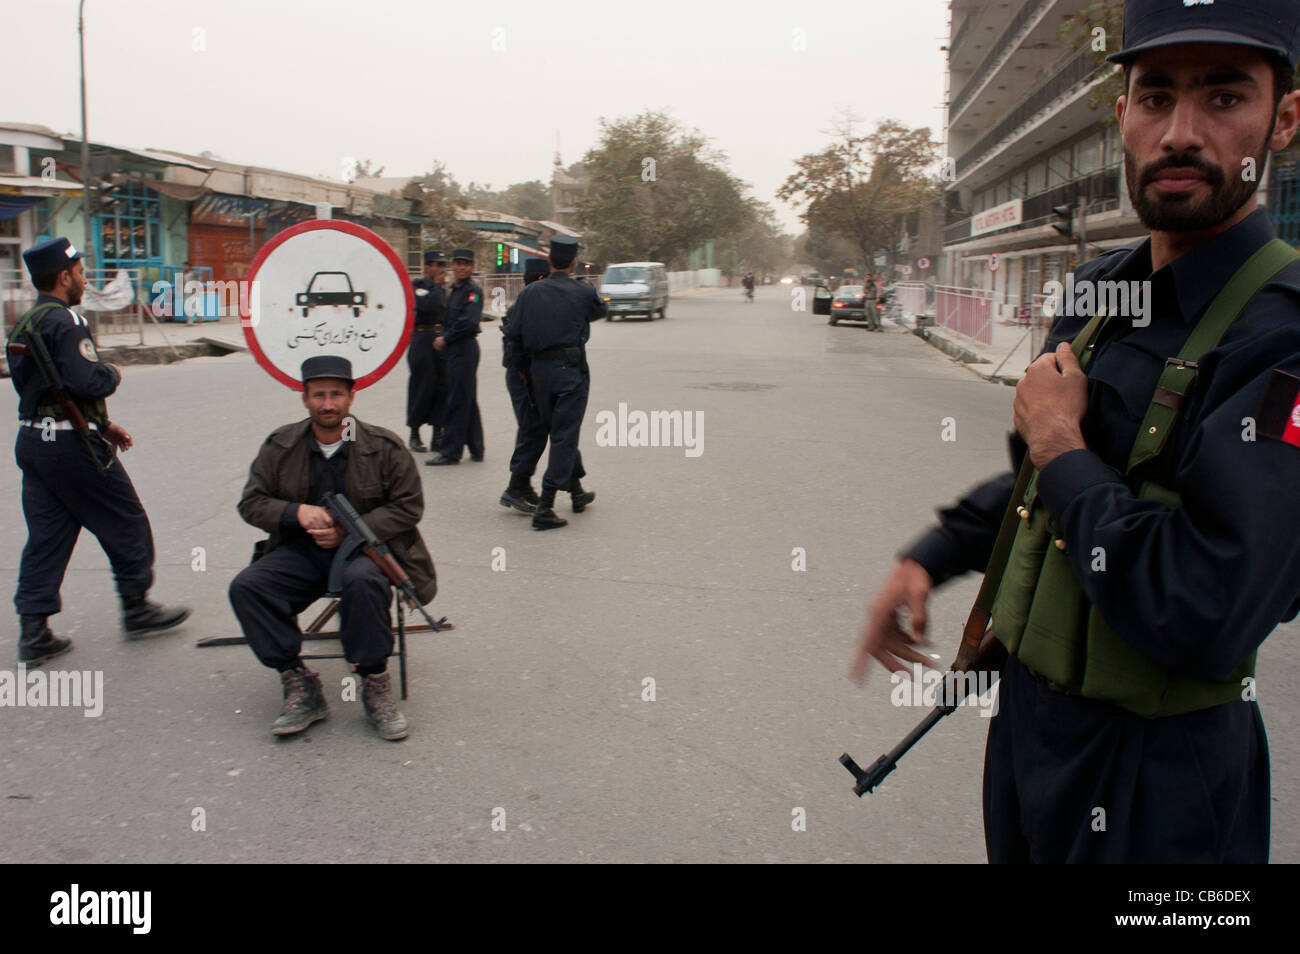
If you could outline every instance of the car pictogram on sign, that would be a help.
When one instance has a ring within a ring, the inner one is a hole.
[[[296,294],[296,304],[302,307],[302,316],[307,317],[311,308],[325,306],[336,306],[351,307],[354,317],[358,317],[362,307],[366,306],[366,293],[353,290],[349,275],[342,271],[321,271],[314,273],[305,291]]]

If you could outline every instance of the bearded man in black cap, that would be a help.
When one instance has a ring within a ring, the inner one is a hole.
[[[345,546],[346,536],[323,503],[326,492],[344,493],[380,540],[386,543],[411,579],[422,604],[437,593],[434,564],[417,528],[423,512],[422,485],[413,459],[395,433],[350,417],[354,381],[349,361],[339,356],[318,356],[302,362],[303,402],[310,418],[273,430],[254,460],[238,508],[243,520],[270,533],[251,565],[234,577],[228,595],[248,642],[260,662],[279,672],[283,687],[283,709],[271,727],[274,735],[293,735],[328,715],[319,675],[307,669],[299,657],[303,637],[296,616],[327,592],[332,572],[340,578],[340,635],[345,657],[363,678],[363,702],[367,719],[383,739],[396,740],[407,736],[407,721],[396,708],[386,661],[393,647],[389,610],[390,582],[369,557]]]
[[[1124,93],[1117,103],[1129,194],[1150,238],[1083,263],[1073,277],[1082,298],[1065,302],[1042,353],[1015,390],[1012,472],[995,478],[940,515],[942,524],[910,546],[870,609],[850,675],[860,680],[872,656],[895,673],[924,663],[926,601],[932,587],[969,569],[987,574],[967,629],[977,641],[987,624],[1006,654],[984,760],[986,849],[993,862],[1265,862],[1269,851],[1270,801],[1267,743],[1254,689],[1256,650],[1276,625],[1300,612],[1300,256],[1282,241],[1252,196],[1270,152],[1286,147],[1300,124],[1300,94],[1291,90],[1300,44],[1300,6],[1293,0],[1127,0],[1124,15]],[[1088,303],[1098,282],[1144,283],[1149,292],[1142,315],[1115,315]],[[959,669],[971,662],[964,640]]]
[[[86,319],[71,309],[80,303],[86,284],[82,256],[65,237],[42,242],[25,252],[23,258],[40,296],[9,334],[8,361],[19,400],[15,457],[23,473],[22,506],[30,536],[21,556],[15,604],[21,620],[18,662],[35,667],[72,649],[72,640],[52,634],[46,618],[61,611],[60,590],[67,565],[83,527],[94,534],[110,560],[123,608],[123,631],[129,640],[171,629],[189,617],[188,608],[166,608],[150,602],[146,595],[153,582],[154,544],[149,519],[116,452],[131,449],[134,440],[120,425],[109,420],[105,399],[116,391],[123,377],[119,367],[101,362]]]
[[[443,437],[437,454],[425,463],[435,466],[459,464],[464,448],[468,446],[472,460],[483,461],[484,439],[476,392],[476,376],[480,350],[477,340],[483,304],[482,288],[471,279],[474,267],[473,249],[460,248],[453,252],[453,283],[448,297],[443,333],[434,340],[434,347],[445,355],[447,376],[447,393],[443,426]]]
[[[442,333],[446,307],[446,294],[444,285],[446,260],[441,251],[431,250],[424,253],[424,275],[412,282],[415,301],[415,318],[407,356],[410,375],[408,386],[407,423],[410,433],[408,444],[411,451],[422,454],[428,450],[421,440],[420,427],[426,424],[432,425],[431,446],[437,448],[442,438],[441,416],[446,393],[445,355],[434,347],[434,341]]]
[[[533,383],[533,396],[541,418],[547,427],[551,448],[541,496],[533,516],[533,529],[542,530],[563,527],[568,523],[553,512],[556,493],[563,490],[571,493],[574,513],[581,513],[596,497],[581,487],[580,478],[585,475],[577,445],[589,394],[590,378],[584,347],[590,335],[590,322],[604,317],[607,311],[596,290],[588,284],[574,281],[571,276],[578,250],[577,238],[558,234],[550,242],[551,276],[524,288],[512,307],[512,318],[505,334],[509,349],[526,354]]]

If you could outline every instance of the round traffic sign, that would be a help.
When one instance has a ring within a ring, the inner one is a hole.
[[[931,260],[927,257],[918,258],[916,265],[919,270],[923,271],[929,269],[931,265]]]
[[[1000,263],[998,253],[994,252],[989,254],[988,263],[988,267],[991,272],[996,272],[999,268]]]
[[[307,358],[323,355],[343,356],[351,362],[357,390],[379,381],[398,362],[409,341],[414,311],[413,289],[405,268],[389,244],[371,230],[354,223],[330,220],[304,221],[275,235],[257,254],[249,271],[250,292],[248,314],[241,322],[250,351],[266,371],[288,387],[301,391],[300,366]]]

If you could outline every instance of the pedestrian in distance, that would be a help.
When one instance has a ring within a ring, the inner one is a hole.
[[[424,274],[412,282],[415,304],[415,317],[407,358],[409,372],[406,422],[410,433],[407,447],[414,453],[427,453],[419,429],[426,424],[432,426],[431,446],[437,448],[442,436],[442,415],[447,389],[446,361],[444,352],[435,348],[434,343],[442,333],[446,309],[446,293],[445,286],[446,258],[440,250],[429,250],[424,253]]]
[[[502,363],[506,370],[505,380],[517,424],[515,448],[510,461],[510,480],[498,503],[526,514],[534,514],[540,499],[532,485],[532,478],[547,442],[548,430],[540,415],[532,393],[527,354],[519,346],[517,341],[503,336],[512,321],[513,304],[502,319],[503,347]],[[525,287],[547,276],[550,271],[547,260],[539,258],[528,258],[525,263],[523,282]],[[576,469],[581,470],[580,459]]]
[[[479,333],[483,302],[482,288],[473,280],[474,254],[473,249],[461,248],[453,251],[452,264],[454,281],[448,295],[443,333],[434,339],[434,347],[445,357],[447,376],[447,394],[443,416],[443,436],[437,452],[426,464],[436,466],[459,464],[464,450],[468,447],[472,461],[483,461],[484,438],[476,391],[476,376],[480,353],[477,337]]]
[[[523,289],[513,305],[511,320],[504,334],[509,347],[527,355],[533,387],[533,397],[549,436],[550,452],[540,500],[533,515],[532,529],[543,530],[565,526],[568,522],[554,514],[554,499],[559,490],[570,492],[574,513],[581,513],[595,498],[595,493],[583,490],[580,480],[585,474],[577,447],[590,389],[590,374],[585,351],[591,322],[606,316],[606,308],[595,288],[570,277],[578,252],[577,238],[558,234],[550,241],[549,258],[552,270],[548,277]]]

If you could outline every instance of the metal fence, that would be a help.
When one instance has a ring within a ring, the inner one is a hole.
[[[994,316],[995,293],[991,290],[941,285],[936,287],[935,306],[935,316],[936,324],[991,346],[992,342],[992,323]]]
[[[929,314],[930,286],[923,282],[898,282],[893,285],[894,296],[902,315],[906,319],[913,319],[918,315]]]
[[[78,306],[76,310],[90,320],[93,335],[137,332],[143,345],[143,326],[146,319],[140,272],[135,269],[85,269],[88,286],[97,289],[102,288],[123,272],[132,289],[131,303],[125,307],[104,311],[93,310]],[[0,331],[7,335],[24,313],[33,306],[39,293],[32,284],[26,269],[0,269]]]

